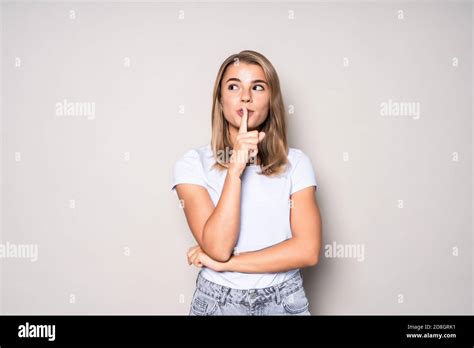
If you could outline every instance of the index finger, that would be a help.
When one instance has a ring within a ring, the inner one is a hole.
[[[241,109],[243,110],[243,115],[241,121],[240,127],[239,129],[239,133],[247,133],[247,126],[248,112],[246,107],[245,106]]]

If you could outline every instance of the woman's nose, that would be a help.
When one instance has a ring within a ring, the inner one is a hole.
[[[248,102],[250,101],[250,97],[247,95],[243,95],[241,98],[242,102]]]

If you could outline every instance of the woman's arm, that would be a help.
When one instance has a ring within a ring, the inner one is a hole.
[[[292,238],[267,248],[256,251],[246,252],[233,256],[228,262],[223,265],[223,270],[247,273],[268,273],[288,271],[288,270],[316,265],[318,263],[321,245],[322,233],[322,226],[320,214],[315,195],[315,187],[311,186],[295,193],[290,197],[293,201],[293,206],[290,211],[290,220],[292,232]]]
[[[240,202],[241,182],[239,174],[235,171],[228,170],[226,176],[221,196],[215,208],[207,190],[202,186],[191,184],[179,184],[175,187],[179,197],[184,203],[184,211],[190,228],[198,244],[206,254],[215,260],[221,262],[228,261],[237,242],[240,225]]]
[[[283,272],[288,270],[316,265],[318,263],[321,246],[322,232],[322,226],[320,214],[315,195],[315,187],[313,186],[301,190],[292,195],[293,205],[290,211],[290,219],[292,231],[292,238],[267,248],[256,251],[240,253],[231,257],[229,261],[225,262],[217,262],[211,259],[197,249],[192,248],[188,254],[189,264],[193,263],[199,267],[202,265],[209,267],[217,271],[232,271],[246,273],[266,273]]]
[[[217,256],[216,260],[223,262],[228,261],[238,240],[240,225],[240,213],[241,183],[240,174],[233,170],[229,169],[226,176],[222,193],[216,208],[207,221],[204,226],[202,240],[204,246],[213,250],[213,254]]]
[[[241,181],[240,177],[245,169],[249,158],[250,150],[255,157],[258,153],[258,144],[265,138],[265,133],[256,131],[247,132],[248,113],[244,106],[244,112],[235,142],[221,195],[217,205],[214,210],[213,204],[206,189],[192,184],[181,184],[176,186],[179,198],[184,200],[186,217],[193,234],[201,249],[214,260],[221,262],[227,262],[231,256],[238,239],[240,227]]]

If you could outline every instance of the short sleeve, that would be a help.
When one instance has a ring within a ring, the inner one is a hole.
[[[173,170],[173,174],[171,191],[175,190],[176,184],[187,183],[200,185],[206,187],[206,183],[204,179],[204,174],[202,166],[198,152],[193,149],[185,153],[175,164]]]
[[[312,163],[310,159],[307,155],[300,151],[300,155],[298,159],[292,172],[291,179],[291,194],[310,186],[317,186],[316,177]]]

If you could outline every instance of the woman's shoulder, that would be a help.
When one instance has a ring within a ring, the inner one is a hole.
[[[173,177],[172,190],[180,183],[190,183],[197,184],[202,186],[206,186],[206,181],[205,176],[203,170],[205,167],[203,161],[203,154],[205,154],[206,146],[202,146],[198,147],[189,149],[183,153],[181,155],[177,160],[174,165],[173,172]]]
[[[288,158],[290,166],[290,170],[294,170],[296,166],[297,167],[298,163],[303,163],[304,166],[306,163],[310,163],[312,165],[310,157],[301,149],[299,148],[294,148],[290,147],[288,153]]]
[[[297,148],[289,147],[288,156],[288,158],[291,163],[295,163],[297,162],[303,157],[308,156],[299,148]]]
[[[203,157],[204,158],[208,158],[210,155],[212,158],[212,149],[210,143],[208,143],[208,144],[200,146],[194,149],[196,153]]]
[[[316,175],[311,158],[303,151],[297,148],[290,148],[288,156],[291,168],[290,171],[290,175],[292,183],[291,194],[299,190],[308,186],[317,186]]]
[[[197,147],[191,148],[184,152],[178,160],[178,162],[183,162],[200,163],[202,164],[206,162],[209,157],[212,157],[212,151],[209,143],[205,145],[202,145]]]

